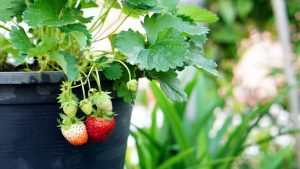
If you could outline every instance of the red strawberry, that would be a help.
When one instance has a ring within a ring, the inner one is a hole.
[[[107,139],[114,128],[115,126],[115,121],[114,117],[87,117],[86,122],[86,124],[89,137],[90,136],[92,144],[93,143],[98,143]]]
[[[60,125],[62,134],[66,139],[69,143],[75,146],[83,145],[83,144],[87,143],[88,139],[88,136],[85,124],[79,119],[75,117],[76,118],[71,118],[63,114],[60,114],[62,121]]]

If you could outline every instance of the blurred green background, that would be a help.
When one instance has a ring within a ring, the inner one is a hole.
[[[155,83],[150,83],[144,79],[140,80],[140,90],[133,113],[130,137],[128,143],[128,149],[126,157],[126,169],[298,169],[300,162],[296,157],[299,150],[296,148],[297,142],[295,138],[299,132],[292,123],[288,97],[290,90],[287,84],[284,69],[285,56],[279,38],[272,4],[270,0],[210,0],[202,1],[196,0],[185,1],[181,3],[192,3],[209,9],[217,14],[220,18],[218,22],[207,26],[211,29],[205,49],[206,54],[218,62],[220,78],[216,79],[192,70],[187,70],[181,73],[182,84],[189,96],[189,101],[185,103],[171,103],[161,91]],[[288,15],[294,68],[297,77],[299,77],[300,31],[300,0],[286,0],[285,3]]]

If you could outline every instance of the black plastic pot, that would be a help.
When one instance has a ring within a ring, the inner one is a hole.
[[[57,127],[57,120],[59,111],[59,106],[56,99],[59,93],[59,87],[62,81],[66,77],[60,72],[47,72],[43,73],[33,72],[29,73],[21,72],[0,72],[0,169],[123,169],[131,114],[132,106],[117,98],[113,99],[114,112],[118,114],[116,117],[116,126],[108,140],[99,144],[95,144],[89,143],[83,146],[77,147],[72,146],[65,140]],[[103,82],[104,88],[112,86],[111,82]],[[77,90],[75,93],[81,94]]]

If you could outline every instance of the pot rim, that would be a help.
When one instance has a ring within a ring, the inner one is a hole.
[[[67,79],[65,74],[61,71],[46,71],[42,72],[36,71],[32,71],[30,72],[0,72],[0,84],[33,84],[52,83],[60,83],[65,80]]]

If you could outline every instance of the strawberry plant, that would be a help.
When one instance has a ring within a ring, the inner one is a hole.
[[[143,76],[159,83],[161,88],[170,100],[182,102],[188,98],[181,86],[176,74],[188,66],[192,66],[213,76],[217,76],[216,64],[204,55],[202,48],[209,30],[207,27],[198,25],[198,23],[211,23],[217,21],[217,16],[207,10],[193,6],[180,6],[178,0],[149,0],[145,1],[129,0],[105,0],[98,2],[91,0],[1,0],[0,19],[3,23],[0,27],[9,33],[9,37],[0,36],[2,46],[0,52],[0,58],[2,71],[63,71],[68,79],[61,86],[61,94],[57,97],[64,113],[61,126],[62,133],[73,145],[72,136],[77,134],[75,130],[80,128],[82,133],[84,128],[81,121],[77,119],[77,110],[82,110],[87,116],[87,130],[94,143],[106,139],[114,126],[113,107],[110,92],[116,92],[118,97],[123,98],[125,102],[133,102],[138,85],[138,78]],[[140,19],[145,33],[130,29],[119,32],[119,27],[130,17]],[[115,21],[118,25],[112,24],[113,31],[105,27],[111,10],[120,12],[120,18],[125,18],[119,22]],[[113,82],[113,91],[103,91],[100,76]],[[100,11],[98,16],[88,17],[84,15],[87,8],[96,8]],[[95,43],[100,44],[109,41],[112,50],[100,50],[96,48]],[[75,88],[82,88],[82,98],[72,93]],[[78,145],[86,142],[81,136],[81,142],[74,142]],[[91,85],[92,81],[98,84],[96,88]],[[14,61],[7,63],[7,57]]]

